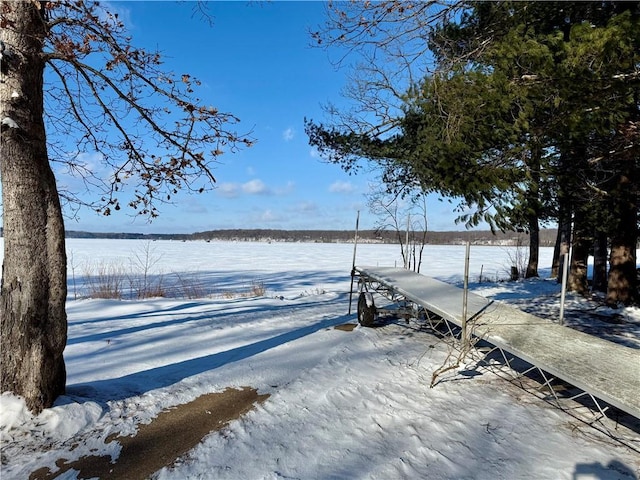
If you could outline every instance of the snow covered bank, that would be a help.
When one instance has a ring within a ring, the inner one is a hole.
[[[2,479],[23,479],[42,466],[55,470],[57,459],[73,460],[89,455],[120,455],[117,442],[107,440],[115,436],[131,435],[167,408],[186,403],[208,393],[249,386],[270,397],[245,416],[208,437],[177,464],[157,472],[156,479],[207,478],[252,479],[301,478],[307,479],[400,478],[458,479],[639,479],[640,456],[487,371],[475,376],[456,375],[430,390],[431,373],[447,359],[448,347],[414,323],[392,322],[379,328],[342,331],[333,327],[355,321],[355,314],[347,315],[352,246],[315,244],[257,244],[154,242],[161,259],[154,268],[165,273],[191,271],[230,288],[251,278],[261,278],[267,290],[264,297],[126,300],[68,300],[69,340],[65,354],[68,371],[68,392],[54,407],[33,418],[13,395],[0,396],[0,439],[2,443]],[[558,301],[558,284],[541,280],[532,282],[471,284],[476,292],[511,302],[535,303],[553,313]],[[445,281],[460,282],[465,247],[439,247],[428,253],[423,272]],[[83,258],[129,258],[141,242],[81,240],[68,242],[76,263]],[[471,277],[509,263],[500,247],[472,247]],[[364,245],[358,251],[358,264],[393,265],[399,258],[398,246]],[[636,338],[640,317],[634,309],[625,309],[624,337]],[[568,307],[578,309],[584,300],[571,298]],[[77,479],[77,472],[69,471],[59,478]],[[545,266],[550,254],[544,250],[540,264]]]

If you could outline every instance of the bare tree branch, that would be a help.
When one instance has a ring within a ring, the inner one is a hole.
[[[240,120],[233,115],[204,104],[195,94],[200,82],[188,74],[175,75],[164,71],[160,54],[134,47],[119,16],[96,2],[78,2],[63,1],[54,3],[41,2],[48,33],[41,56],[51,68],[53,82],[46,88],[47,104],[56,107],[47,109],[45,115],[51,127],[50,141],[56,154],[52,161],[103,194],[101,201],[92,202],[92,208],[105,214],[111,213],[111,207],[120,208],[124,190],[132,190],[132,199],[126,203],[138,213],[152,218],[157,215],[157,204],[167,202],[180,190],[199,192],[210,188],[216,182],[212,167],[221,155],[253,144],[250,134],[239,134],[230,128]],[[103,164],[110,172],[94,171],[77,159],[78,155],[99,153]],[[64,199],[86,205],[78,196],[67,190]],[[78,148],[69,150],[69,138],[76,138]],[[68,144],[66,153],[62,144]]]

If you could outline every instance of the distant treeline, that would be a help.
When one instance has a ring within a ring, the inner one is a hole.
[[[193,234],[153,234],[131,233],[97,233],[78,231],[66,231],[67,238],[126,239],[166,240],[193,241],[243,241],[288,242],[345,243],[354,241],[354,231],[342,230],[282,230],[260,229],[227,229],[192,233]],[[528,245],[529,236],[525,233],[509,232],[471,231],[450,231],[446,232],[430,231],[426,233],[426,244],[451,245],[464,244],[468,241],[475,245]],[[400,243],[398,233],[393,231],[361,230],[358,234],[358,241],[364,243]],[[556,229],[545,229],[540,232],[540,246],[553,246],[556,238]],[[406,233],[402,231],[401,236],[404,242]]]

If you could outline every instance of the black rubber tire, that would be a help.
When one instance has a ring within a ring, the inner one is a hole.
[[[368,305],[366,296],[366,292],[361,292],[359,296],[358,303],[358,321],[361,325],[365,327],[369,327],[373,326],[375,320],[376,312],[376,308],[372,300],[371,305]]]

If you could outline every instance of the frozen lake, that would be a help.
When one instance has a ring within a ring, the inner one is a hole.
[[[299,243],[172,241],[67,239],[69,281],[83,277],[100,266],[117,266],[128,272],[142,273],[142,264],[148,265],[148,274],[170,276],[189,274],[197,276],[201,282],[229,285],[235,282],[242,284],[257,280],[265,283],[268,290],[272,291],[281,289],[286,278],[288,288],[296,288],[296,283],[307,284],[306,277],[322,276],[328,282],[350,279],[354,248],[353,244],[323,243]],[[492,281],[509,278],[510,265],[517,259],[526,259],[528,252],[525,248],[494,246],[472,246],[470,256],[470,282],[477,282],[481,274]],[[426,245],[420,273],[452,283],[463,282],[465,246]],[[358,244],[355,263],[361,266],[402,266],[400,245]],[[550,273],[553,248],[541,248],[540,253],[540,274],[544,277]]]

